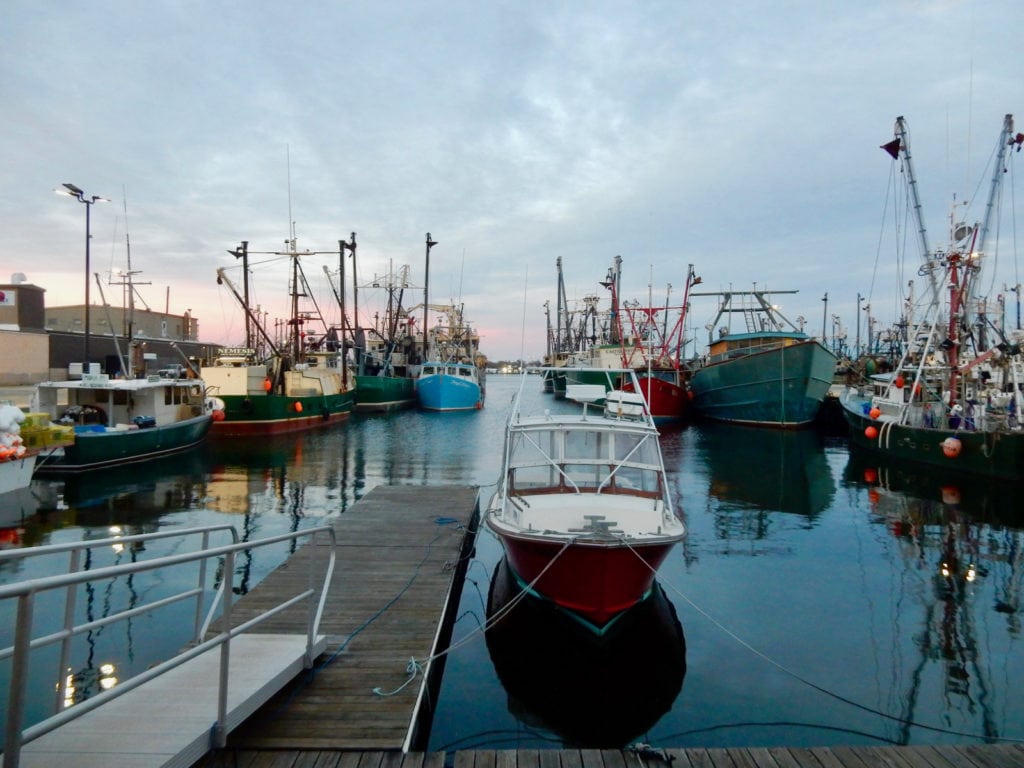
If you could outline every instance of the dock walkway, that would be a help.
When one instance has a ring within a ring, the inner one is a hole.
[[[475,538],[467,533],[477,516],[477,491],[474,487],[384,486],[375,488],[333,523],[337,541],[337,562],[319,632],[327,636],[327,650],[310,673],[301,674],[228,738],[230,748],[412,750],[430,716],[427,693],[438,680],[443,664],[428,664],[408,686],[410,659],[425,663],[436,649],[446,647],[451,623],[444,612],[457,610],[462,582],[460,569]],[[279,600],[278,594],[294,590],[293,581],[307,578],[310,543],[300,549],[233,607],[233,621],[239,624]],[[306,614],[298,609],[266,623],[265,632],[303,632]],[[375,688],[388,693],[401,689],[392,695],[378,695]]]
[[[436,752],[425,753],[328,751],[302,752],[287,750],[272,753],[245,751],[211,754],[207,760],[196,764],[195,768],[583,768],[973,768],[1012,768],[1024,765],[1024,745],[977,745],[956,747],[948,746],[929,747],[736,748],[656,750],[660,756],[628,750],[565,749],[537,750],[469,750],[452,753]]]

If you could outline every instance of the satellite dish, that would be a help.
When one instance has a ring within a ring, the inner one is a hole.
[[[27,282],[27,278],[25,274],[19,272],[12,275],[11,280],[12,284],[19,285]]]
[[[953,234],[954,241],[959,242],[963,241],[973,233],[974,229],[972,226],[962,223],[960,223],[955,226]]]

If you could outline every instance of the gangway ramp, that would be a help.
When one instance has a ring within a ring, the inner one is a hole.
[[[80,768],[95,766],[191,766],[212,748],[225,746],[227,735],[324,652],[328,639],[318,631],[334,570],[336,542],[333,528],[326,525],[240,543],[233,526],[212,526],[169,533],[161,532],[0,552],[0,561],[58,553],[70,557],[66,573],[0,586],[0,601],[16,601],[14,645],[0,650],[0,659],[10,659],[11,671],[2,767],[70,765]],[[178,603],[195,601],[192,641],[175,655],[105,690],[24,728],[29,669],[33,652],[59,646],[58,694],[64,701],[67,661],[72,641],[85,633]],[[302,539],[314,544],[299,549],[318,555],[307,559],[307,578],[255,615],[232,621],[236,556],[252,550]],[[170,574],[178,567],[197,574],[195,582],[180,591],[131,606],[98,619],[75,623],[75,600],[80,588],[147,571],[159,571],[169,583],[181,584]],[[174,536],[200,535],[203,543],[194,551],[90,569],[83,567],[88,549]],[[65,624],[59,631],[45,633],[33,626],[34,608],[39,595],[63,596]],[[302,616],[286,633],[268,626],[277,616],[300,611]],[[221,578],[208,607],[207,563],[216,564]],[[229,529],[234,543],[210,547],[210,534],[217,529]],[[225,628],[210,632],[215,617]]]
[[[213,732],[217,729],[218,689],[212,682],[220,676],[220,651],[214,647],[180,666],[23,746],[19,764],[25,768],[47,768],[68,763],[76,768],[167,768],[192,766],[210,750]],[[225,733],[231,732],[305,668],[306,637],[301,635],[249,634],[232,639]],[[327,640],[321,634],[313,645],[313,657],[323,654]]]

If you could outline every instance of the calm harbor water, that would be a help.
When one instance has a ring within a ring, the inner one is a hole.
[[[852,452],[841,437],[704,425],[663,431],[662,446],[676,501],[689,533],[659,572],[659,594],[602,643],[591,640],[563,617],[528,602],[484,634],[488,619],[511,597],[498,542],[481,530],[469,569],[429,744],[430,749],[627,745],[639,741],[662,747],[962,743],[1024,738],[1024,655],[1020,650],[1024,517],[1021,488],[883,466]],[[485,502],[499,471],[503,423],[519,378],[491,375],[484,411],[447,415],[412,412],[354,418],[341,428],[257,443],[215,441],[195,452],[128,471],[33,483],[30,515],[3,528],[5,546],[26,546],[229,521],[248,539],[313,526],[334,515],[349,514],[360,497],[379,484],[477,484]],[[191,621],[172,613],[94,632],[78,647],[72,668],[79,696],[98,690],[108,662],[123,677],[141,670],[187,641]],[[87,595],[78,608],[92,617],[179,586],[136,577]],[[31,719],[39,719],[54,707],[54,659],[44,656],[34,670]],[[247,590],[287,556],[285,547],[240,562],[238,580]],[[0,584],[43,575],[54,563],[0,564]],[[539,407],[576,409],[541,393],[539,378],[527,381],[526,394]],[[11,644],[11,606],[0,607],[0,645]],[[130,549],[97,554],[97,566],[140,555]],[[0,707],[5,707],[9,669],[0,662]],[[146,557],[171,553],[173,543],[147,544]]]

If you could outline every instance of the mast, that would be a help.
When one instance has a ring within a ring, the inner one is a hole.
[[[1002,176],[1005,172],[1005,158],[1010,146],[1016,145],[1019,150],[1024,138],[1021,134],[1013,137],[1013,114],[1006,114],[998,142],[997,156],[994,164],[990,187],[989,196],[986,204],[985,213],[976,245],[977,250],[983,254],[990,225],[993,211]]]
[[[423,337],[423,362],[427,361],[429,353],[428,348],[428,326],[429,294],[428,290],[429,280],[429,272],[430,252],[431,248],[437,244],[437,241],[433,241],[429,231],[426,235],[426,244],[425,267],[424,292]]]
[[[242,258],[243,285],[243,296],[242,301],[245,307],[249,308],[249,279],[248,256],[248,241],[243,240],[237,248],[233,250],[228,250],[229,254],[233,255],[236,259]],[[252,324],[248,310],[245,314],[245,347],[252,350],[254,344]]]

